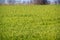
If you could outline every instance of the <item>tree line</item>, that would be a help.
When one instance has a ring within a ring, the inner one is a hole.
[[[17,0],[19,1],[15,0],[0,0],[0,4],[60,4],[60,0]]]

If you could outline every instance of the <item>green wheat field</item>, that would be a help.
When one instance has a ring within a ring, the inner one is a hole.
[[[0,40],[60,40],[60,5],[0,5]]]

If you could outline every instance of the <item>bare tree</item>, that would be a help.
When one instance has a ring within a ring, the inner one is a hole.
[[[43,0],[43,4],[47,4],[47,0]]]
[[[45,1],[43,0],[34,0],[34,3],[37,4],[45,4],[46,2],[46,0]]]
[[[59,5],[60,4],[60,0],[58,0]]]
[[[37,0],[37,4],[43,4],[43,0]]]
[[[10,4],[14,4],[15,2],[15,0],[8,0],[9,5]]]

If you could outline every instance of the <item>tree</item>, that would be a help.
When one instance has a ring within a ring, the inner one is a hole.
[[[15,0],[8,0],[8,3],[11,4],[15,4]]]
[[[34,0],[35,4],[47,4],[47,0]]]
[[[47,4],[47,0],[43,0],[43,4]]]
[[[59,5],[60,4],[60,0],[58,0]]]
[[[34,4],[42,4],[42,0],[34,0]]]

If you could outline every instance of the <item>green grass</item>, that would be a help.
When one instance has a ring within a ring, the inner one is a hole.
[[[23,6],[22,4],[21,6],[17,5],[16,6],[14,5],[15,6],[9,5],[11,6],[7,5],[6,6],[4,5],[2,6],[0,6],[0,40],[60,40],[60,6],[58,5],[27,5],[29,6],[25,5]]]

